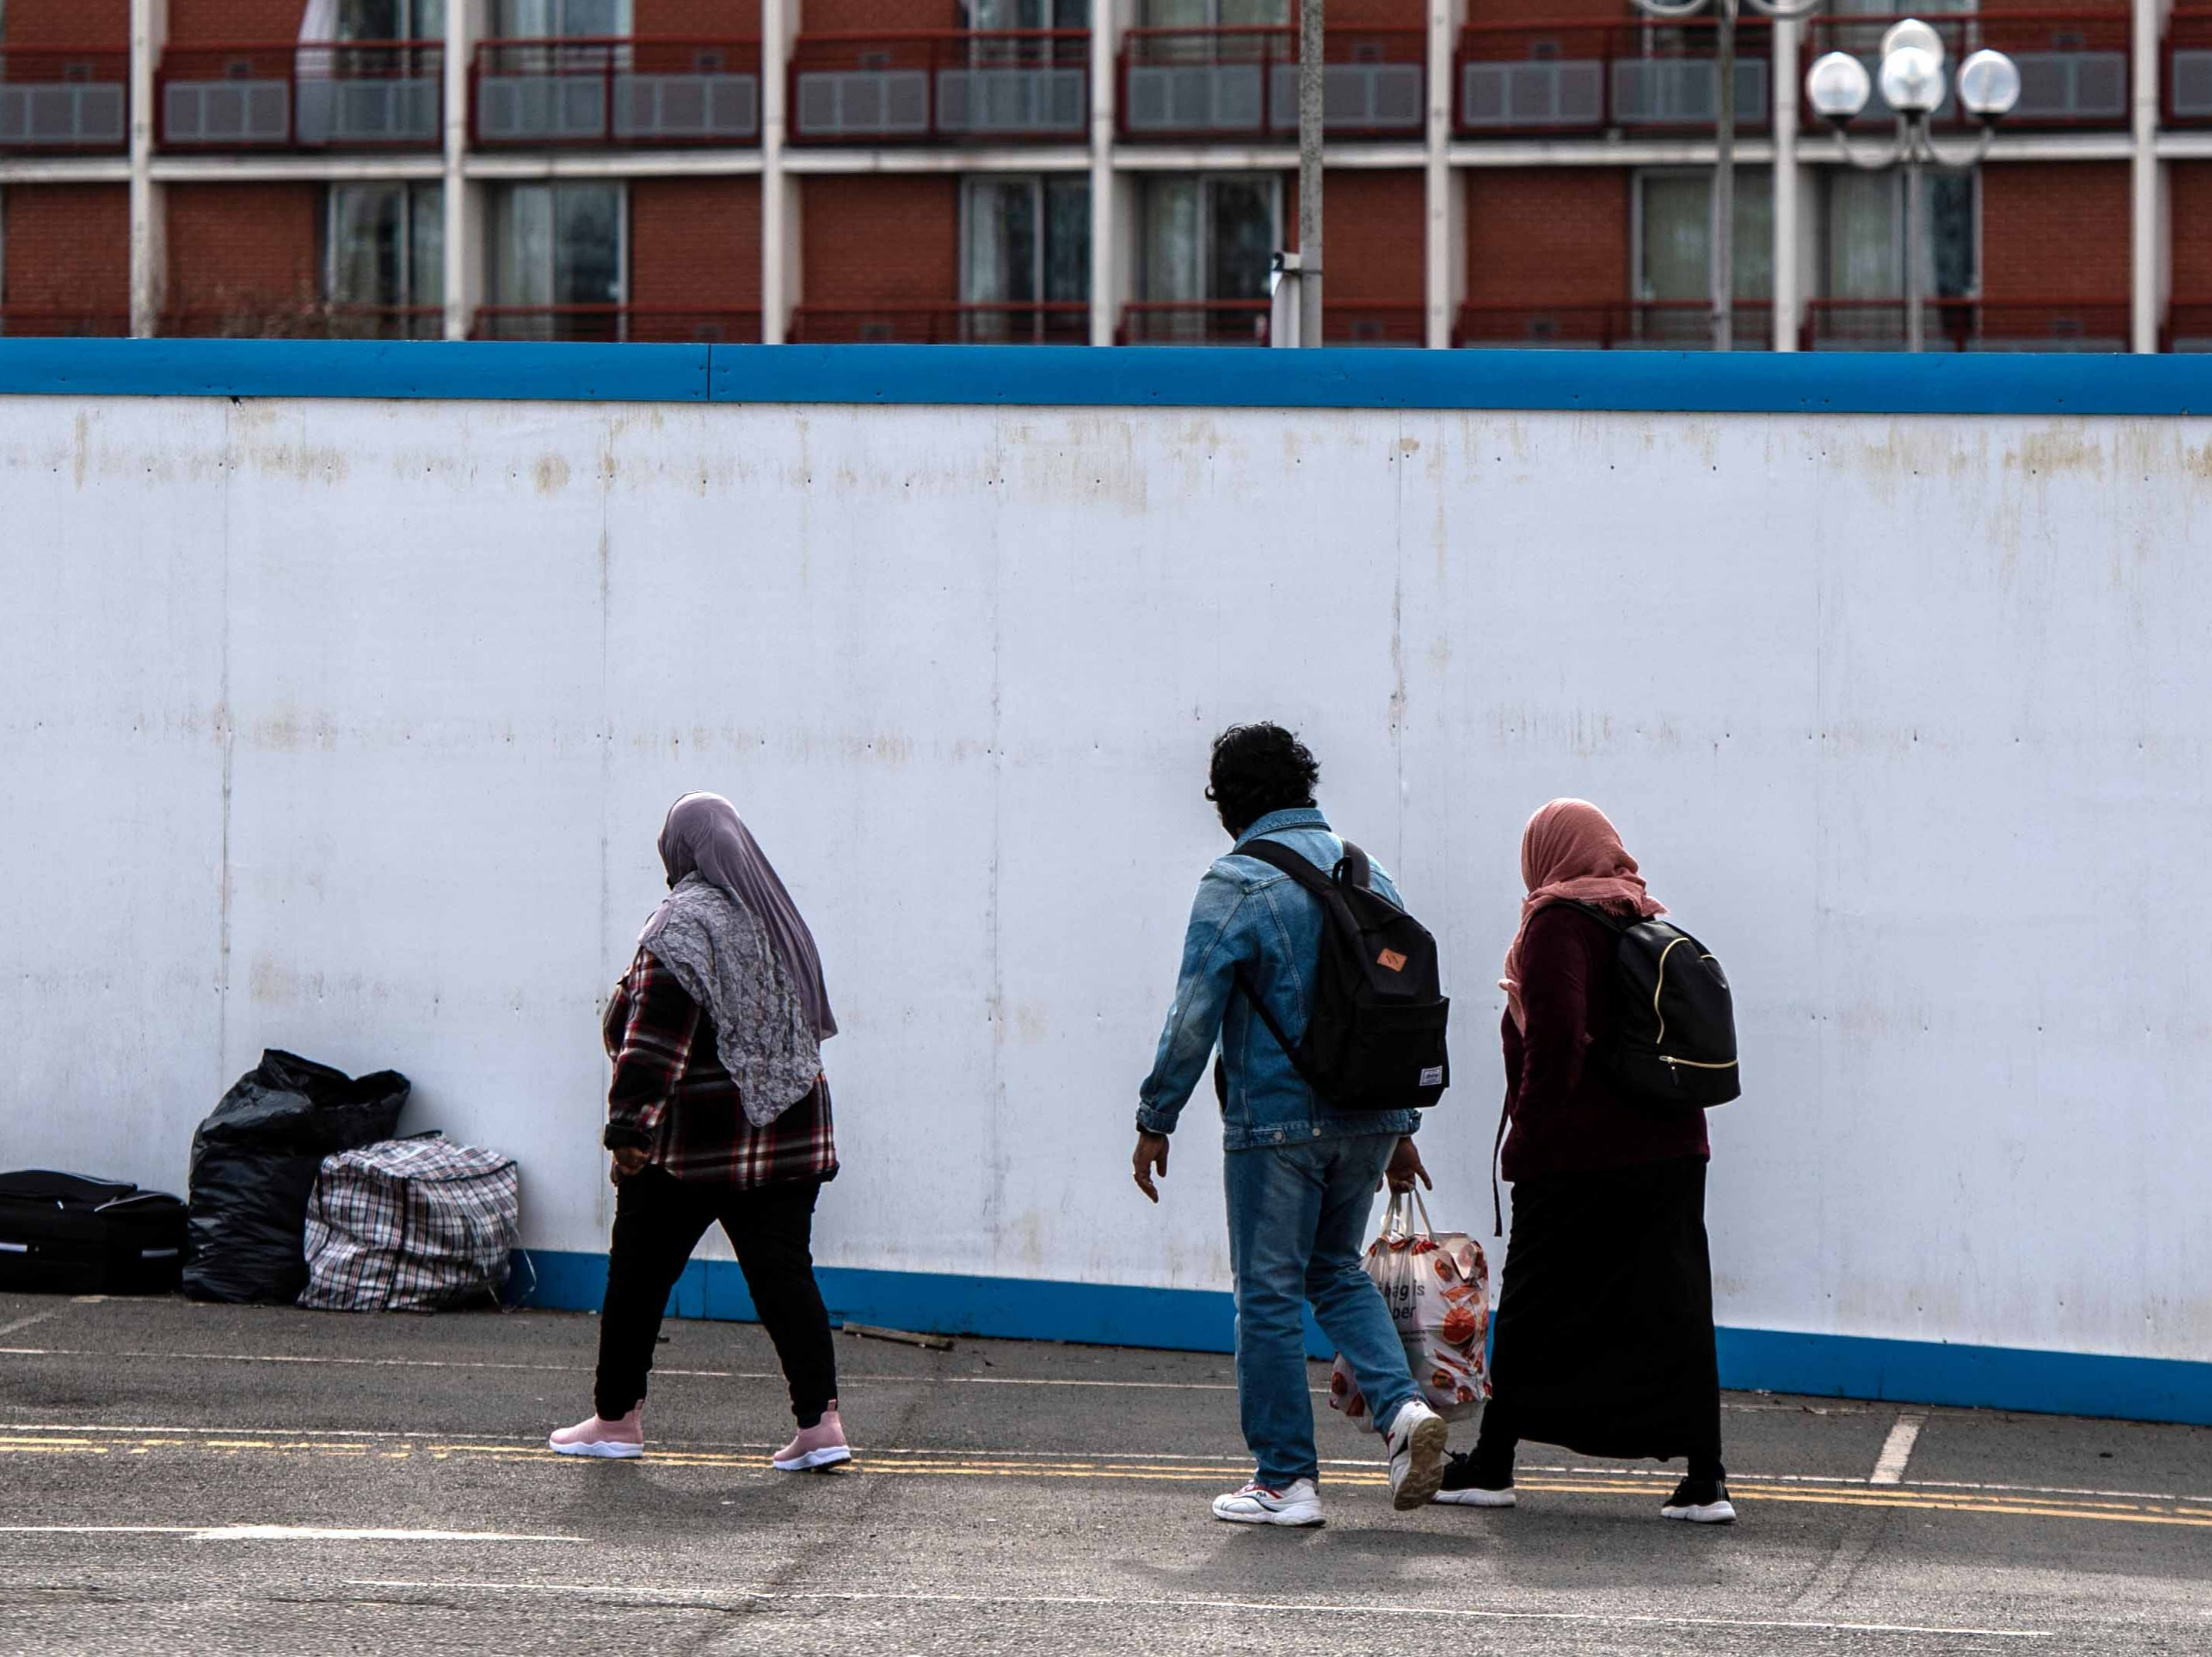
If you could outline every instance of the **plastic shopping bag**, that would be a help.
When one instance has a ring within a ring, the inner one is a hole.
[[[1385,1211],[1382,1231],[1366,1251],[1365,1270],[1383,1295],[1401,1337],[1411,1373],[1425,1402],[1446,1420],[1465,1420],[1478,1414],[1489,1394],[1486,1355],[1490,1313],[1486,1260],[1480,1245],[1462,1233],[1434,1234],[1422,1199],[1417,1192],[1393,1196]],[[1352,1422],[1368,1425],[1369,1408],[1345,1359],[1339,1355],[1331,1376],[1329,1404]]]

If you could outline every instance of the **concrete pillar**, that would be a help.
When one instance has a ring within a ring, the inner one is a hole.
[[[442,187],[444,338],[454,341],[467,339],[483,294],[485,232],[483,215],[473,211],[472,188],[465,174],[470,137],[470,61],[477,21],[473,0],[452,0],[447,8],[443,95],[443,173]]]
[[[792,309],[802,299],[799,215],[800,210],[798,180],[787,175],[783,164],[787,122],[788,65],[799,23],[799,0],[761,0],[762,101],[761,277],[762,341],[771,344],[785,343]]]
[[[1797,350],[1803,285],[1800,260],[1802,180],[1798,161],[1801,23],[1792,20],[1778,20],[1773,25],[1771,51],[1772,131],[1774,147],[1772,174],[1772,348],[1778,352]]]
[[[1464,14],[1464,0],[1430,0],[1428,9],[1425,277],[1425,344],[1432,350],[1449,347],[1455,318],[1465,289],[1464,192],[1449,163],[1455,100],[1455,52],[1457,35]]]
[[[167,0],[131,0],[130,137],[130,293],[131,333],[134,338],[153,338],[158,332],[167,290],[166,216],[161,192],[151,176],[155,126],[155,70],[166,40]]]
[[[2160,114],[2161,40],[2168,0],[2132,0],[2132,117],[2130,275],[2130,344],[2135,353],[2157,352],[2172,275],[2164,168],[2155,153]]]
[[[1090,341],[1096,347],[1115,343],[1122,291],[1116,253],[1122,235],[1130,227],[1117,210],[1121,200],[1115,186],[1114,150],[1118,119],[1118,66],[1123,8],[1115,0],[1095,0],[1092,11],[1090,76],[1091,283]]]

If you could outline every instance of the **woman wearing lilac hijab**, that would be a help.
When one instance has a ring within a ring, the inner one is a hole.
[[[799,1432],[771,1460],[779,1471],[805,1471],[851,1459],[837,1410],[835,1356],[829,1320],[812,1270],[810,1228],[818,1191],[839,1170],[819,1043],[836,1033],[814,940],[781,880],[731,803],[717,795],[691,794],[671,807],[659,844],[671,892],[643,928],[636,953],[610,1004],[602,1034],[614,1066],[605,1138],[618,1193],[602,1318],[593,1416],[551,1435],[550,1447],[561,1454],[627,1459],[642,1454],[641,1402],[665,1303],[690,1254],[712,1223],[724,1227],[785,1374]]]

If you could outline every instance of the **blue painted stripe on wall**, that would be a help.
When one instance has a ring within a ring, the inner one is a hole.
[[[0,339],[0,393],[386,399],[397,399],[704,401],[708,394],[709,356],[704,345],[629,345],[228,340]]]
[[[2212,1363],[1724,1327],[1718,1332],[1722,1385],[1733,1389],[2212,1425]],[[834,1319],[920,1331],[1209,1352],[1233,1350],[1234,1312],[1227,1293],[827,1267],[817,1273]],[[598,1310],[605,1288],[606,1257],[586,1252],[528,1251],[537,1277],[518,1264],[514,1295],[519,1303],[550,1309]],[[684,1317],[752,1321],[755,1314],[740,1272],[732,1262],[694,1260],[672,1297],[671,1312]],[[1316,1359],[1332,1355],[1308,1314],[1308,1350]]]
[[[1819,354],[1343,350],[1313,351],[1184,348],[616,345],[352,342],[0,339],[0,393],[662,401],[1085,406],[1233,406],[1706,412],[2174,415],[2212,411],[2212,359],[2185,356]]]

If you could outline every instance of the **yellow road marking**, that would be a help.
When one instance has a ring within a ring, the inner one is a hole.
[[[2212,1508],[2199,1502],[2007,1489],[1984,1493],[1941,1487],[1750,1479],[1732,1483],[1732,1493],[1744,1500],[1799,1505],[1881,1508],[2212,1529]],[[79,1432],[66,1437],[0,1435],[0,1454],[106,1455],[117,1449],[133,1456],[210,1453],[230,1457],[244,1453],[410,1460],[420,1453],[435,1463],[465,1460],[598,1467],[596,1460],[550,1457],[537,1442],[421,1442],[374,1452],[357,1439],[322,1437],[186,1438],[120,1431],[107,1435]],[[839,1476],[1042,1479],[1215,1484],[1249,1477],[1248,1463],[1057,1453],[1035,1455],[902,1449],[864,1453]],[[1517,1488],[1535,1494],[1649,1500],[1666,1489],[1663,1478],[1607,1471],[1522,1477]],[[703,1469],[770,1476],[761,1451],[689,1450],[680,1447],[649,1452],[644,1465],[662,1469]],[[1376,1488],[1388,1483],[1382,1466],[1331,1467],[1331,1487]]]

